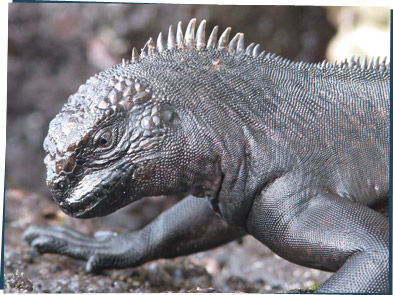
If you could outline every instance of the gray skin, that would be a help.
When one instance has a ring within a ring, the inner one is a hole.
[[[139,57],[134,49],[131,61],[113,67],[89,79],[69,100],[51,123],[45,143],[48,185],[62,210],[71,216],[85,218],[107,215],[143,197],[178,194],[187,197],[139,231],[123,234],[104,232],[88,237],[64,227],[31,226],[24,232],[24,238],[31,245],[32,253],[59,253],[87,260],[86,271],[97,272],[103,269],[137,266],[153,259],[175,257],[216,247],[247,234],[253,236],[283,258],[301,265],[333,272],[332,276],[318,288],[318,292],[388,292],[389,240],[388,198],[389,194],[389,126],[390,65],[378,61],[362,64],[353,60],[336,66],[329,63],[311,64],[292,62],[270,54],[258,54],[258,46],[252,44],[244,50],[243,34],[238,34],[229,42],[229,28],[217,39],[217,27],[205,43],[205,20],[201,23],[195,36],[195,18],[188,25],[184,38],[179,24],[176,38],[171,27],[166,47],[160,34],[157,45],[150,39]]]

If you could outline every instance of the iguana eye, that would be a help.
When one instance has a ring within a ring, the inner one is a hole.
[[[101,148],[105,148],[110,146],[112,143],[112,132],[110,131],[106,131],[105,133],[101,134],[98,138],[97,143],[97,147]]]

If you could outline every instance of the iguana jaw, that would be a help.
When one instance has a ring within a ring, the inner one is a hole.
[[[109,169],[104,171],[100,170],[84,175],[82,179],[68,179],[64,177],[59,177],[51,181],[49,185],[54,199],[59,205],[62,210],[68,215],[79,218],[89,218],[103,216],[110,214],[128,204],[142,198],[137,196],[130,180],[134,169],[134,165],[129,163],[122,162],[115,165]],[[73,181],[77,181],[77,184],[74,188]]]

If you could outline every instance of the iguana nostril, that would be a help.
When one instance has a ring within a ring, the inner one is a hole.
[[[46,183],[49,189],[51,189],[53,187],[53,183],[52,179],[47,179]]]
[[[66,156],[56,161],[55,168],[57,174],[59,174],[63,171],[67,173],[72,172],[75,166],[75,155],[73,154]]]

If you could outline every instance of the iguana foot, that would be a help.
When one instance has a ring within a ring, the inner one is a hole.
[[[69,228],[60,226],[31,226],[23,233],[23,238],[30,246],[31,260],[39,254],[48,253],[53,253],[65,255],[87,261],[85,268],[86,272],[95,273],[107,268],[120,268],[135,265],[138,251],[132,247],[130,241],[126,235],[122,235],[115,232],[108,231],[102,232],[98,232],[92,237],[87,236],[80,233]]]

